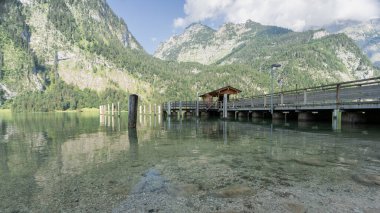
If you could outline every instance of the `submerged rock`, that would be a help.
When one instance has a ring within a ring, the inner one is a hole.
[[[310,166],[323,167],[324,167],[327,165],[319,160],[315,159],[295,159],[294,161],[299,164]]]
[[[302,205],[301,204],[293,203],[287,203],[286,202],[285,207],[289,212],[296,213],[305,213],[307,209]]]
[[[149,169],[143,176],[142,178],[137,185],[133,188],[132,193],[136,194],[143,193],[151,193],[155,192],[160,193],[167,193],[168,191],[169,185],[167,180],[161,176],[160,172],[157,170],[153,169]]]
[[[352,178],[353,180],[361,184],[368,185],[379,185],[380,187],[380,175],[368,174],[355,174],[357,175],[353,175]]]
[[[239,197],[247,195],[254,193],[253,192],[250,187],[243,185],[233,185],[235,186],[230,186],[226,188],[220,190],[215,193],[216,198],[217,197],[228,198]]]
[[[112,212],[134,212],[132,213],[141,212],[192,212],[186,204],[186,200],[180,197],[176,196],[177,192],[177,188],[170,184],[168,180],[162,176],[158,170],[154,169],[149,169],[142,177],[140,181],[136,185],[133,189],[127,200],[118,206],[119,207],[114,208]]]

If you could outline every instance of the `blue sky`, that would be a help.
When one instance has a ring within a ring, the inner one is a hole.
[[[182,30],[174,27],[173,22],[175,18],[184,16],[184,12],[183,8],[184,4],[184,0],[111,0],[107,0],[108,3],[117,15],[122,17],[128,25],[129,29],[136,38],[143,46],[146,51],[150,53],[153,53],[159,43],[167,39],[176,32]]]
[[[317,26],[321,27],[335,22],[341,20],[350,20],[365,21],[371,19],[380,17],[380,0],[294,0],[290,1],[280,0],[107,0],[107,1],[116,14],[124,19],[132,33],[148,53],[153,53],[159,44],[175,34],[180,34],[186,26],[195,22],[199,22],[214,28],[218,28],[223,22],[243,23],[250,19],[261,24],[279,26],[298,31],[306,30]]]

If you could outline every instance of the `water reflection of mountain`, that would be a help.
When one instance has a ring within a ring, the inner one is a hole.
[[[0,211],[47,211],[54,209],[61,211],[104,211],[126,199],[130,190],[139,180],[143,172],[158,165],[162,168],[171,165],[176,172],[180,163],[186,164],[187,160],[198,159],[212,162],[216,161],[215,156],[223,159],[223,167],[234,168],[266,168],[271,171],[289,165],[288,172],[298,174],[301,166],[312,166],[317,170],[328,165],[358,165],[369,159],[378,159],[377,135],[370,128],[365,135],[358,129],[349,134],[334,132],[319,124],[305,125],[301,128],[291,123],[287,124],[280,123],[273,125],[267,121],[246,121],[242,122],[230,121],[194,119],[190,118],[180,120],[172,118],[161,121],[158,117],[144,116],[140,118],[137,132],[132,132],[126,128],[126,119],[115,120],[115,127],[103,125],[97,114],[85,116],[74,113],[72,114],[45,115],[39,114],[22,116],[0,120],[0,199]],[[316,176],[333,175],[335,167],[331,167],[331,173],[302,174]]]

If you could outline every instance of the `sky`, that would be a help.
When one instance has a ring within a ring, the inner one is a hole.
[[[214,28],[218,28],[222,24],[227,22],[238,23],[243,23],[250,20],[267,25],[272,25],[284,27],[296,31],[301,31],[330,24],[342,20],[349,20],[364,21],[380,17],[380,0],[107,0],[107,1],[116,14],[124,19],[132,33],[148,53],[153,53],[159,44],[174,35],[179,34],[183,31],[185,27],[194,22],[202,23]]]

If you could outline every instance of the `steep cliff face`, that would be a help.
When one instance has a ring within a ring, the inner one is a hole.
[[[124,69],[117,65],[111,60],[108,52],[102,51],[106,46],[108,49],[121,48],[132,51],[144,52],[142,47],[130,32],[124,21],[116,16],[104,0],[85,0],[81,1],[67,0],[5,0],[1,5],[0,24],[0,44],[1,48],[0,55],[0,88],[3,94],[3,98],[9,99],[22,92],[29,91],[43,90],[47,86],[58,78],[66,82],[77,86],[82,89],[87,88],[99,91],[109,87],[122,89],[131,92],[138,92],[137,87],[149,93],[150,85],[132,76]]]
[[[266,31],[270,30],[280,34],[290,32],[289,30],[281,28],[264,26],[249,20],[246,24],[233,24],[229,23],[224,25],[218,30],[213,30],[213,29],[201,24],[193,24],[186,28],[183,34],[172,37],[166,42],[162,43],[158,48],[154,55],[156,57],[165,60],[174,60],[184,62],[198,62],[204,64],[213,64],[235,51],[239,47],[243,45]]]

